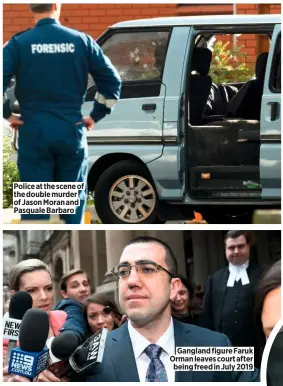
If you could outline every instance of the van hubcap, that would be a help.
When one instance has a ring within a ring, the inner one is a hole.
[[[156,202],[156,194],[152,185],[143,177],[136,175],[127,175],[116,181],[111,188],[109,194],[109,204],[112,211],[118,218],[124,222],[131,223],[138,223],[143,221],[149,217],[155,208]]]

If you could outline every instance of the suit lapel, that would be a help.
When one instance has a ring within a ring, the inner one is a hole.
[[[187,347],[194,346],[194,345],[190,338],[190,326],[179,322],[174,319],[173,318],[174,325],[174,329],[175,347]],[[179,371],[175,372],[175,382],[192,382],[193,380],[193,372],[189,371]]]
[[[112,339],[111,351],[112,362],[117,378],[117,382],[139,382],[139,378],[135,360],[132,346],[130,338],[128,331],[128,324],[126,323],[117,330],[117,334]]]

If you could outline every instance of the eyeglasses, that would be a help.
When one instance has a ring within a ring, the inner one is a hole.
[[[164,271],[173,279],[173,275],[167,270],[153,261],[149,260],[138,260],[140,261],[136,261],[134,265],[130,265],[130,264],[126,262],[120,264],[112,269],[111,271],[116,277],[120,278],[124,278],[130,275],[130,274],[132,267],[135,267],[136,271],[143,275],[144,276],[151,276],[157,273],[157,271]]]

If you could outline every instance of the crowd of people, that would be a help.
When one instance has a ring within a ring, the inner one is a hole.
[[[76,334],[80,343],[102,328],[109,330],[102,363],[92,371],[75,378],[81,381],[106,381],[110,382],[137,381],[240,381],[259,381],[259,370],[241,372],[237,371],[174,372],[169,356],[175,354],[175,347],[200,346],[240,346],[255,347],[255,365],[259,367],[265,343],[275,325],[280,320],[280,304],[281,272],[280,261],[276,261],[272,266],[261,268],[252,263],[249,258],[251,241],[247,233],[239,231],[228,231],[225,237],[225,250],[228,266],[217,272],[209,278],[206,287],[203,305],[196,299],[194,286],[178,273],[177,261],[171,248],[162,241],[151,237],[139,237],[132,240],[124,247],[119,264],[111,270],[119,282],[119,305],[105,293],[91,293],[90,280],[86,272],[80,269],[69,271],[60,280],[62,300],[53,308],[54,290],[50,271],[43,261],[35,259],[24,260],[13,267],[9,275],[9,283],[12,295],[18,291],[26,291],[32,296],[33,308],[38,308],[48,312],[50,325],[49,338],[68,331]],[[59,379],[49,368],[38,374],[36,381],[56,382],[73,380],[69,378]],[[28,381],[24,377],[9,374],[7,365],[3,370],[4,381]],[[8,342],[4,338],[3,345],[4,359],[6,354]]]

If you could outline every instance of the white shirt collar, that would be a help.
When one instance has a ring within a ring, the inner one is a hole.
[[[245,264],[239,265],[234,265],[230,263],[228,268],[230,273],[229,276],[227,284],[227,287],[233,287],[236,281],[242,280],[242,285],[245,285],[250,283],[247,272],[247,269],[249,265],[249,260],[244,263]]]
[[[133,327],[131,322],[129,319],[128,324],[128,329],[133,348],[134,354],[136,360],[140,357],[148,345],[152,344],[151,343]],[[158,341],[154,343],[156,344],[162,348],[168,355],[173,355],[175,354],[171,352],[171,343],[170,345],[171,340],[174,336],[174,329],[172,317],[168,328],[165,332],[158,340]]]
[[[240,265],[233,265],[233,264],[229,262],[229,270],[232,269],[232,270],[235,269],[233,270],[247,269],[249,265],[249,260],[247,260],[244,264]]]

